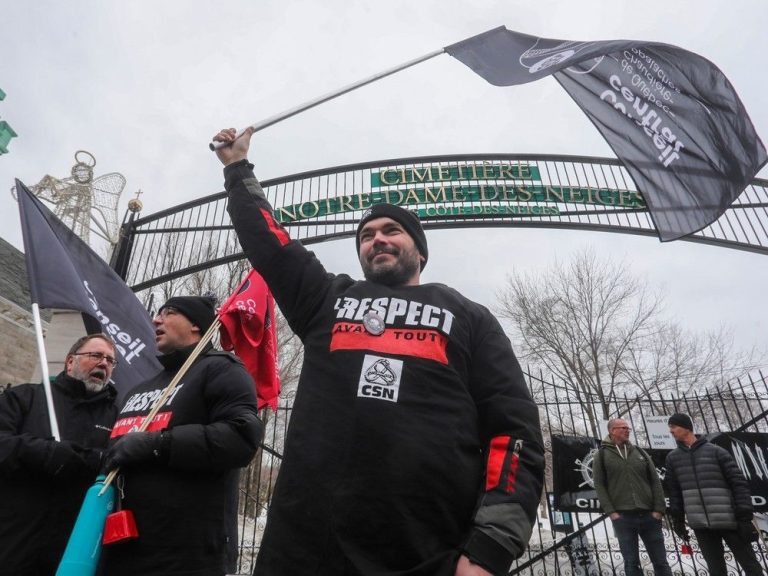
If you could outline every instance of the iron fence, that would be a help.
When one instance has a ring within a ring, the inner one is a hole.
[[[603,414],[604,418],[621,417],[627,420],[635,432],[635,443],[647,448],[648,431],[647,418],[681,412],[689,413],[700,431],[706,434],[725,431],[768,432],[768,383],[762,373],[733,381],[722,387],[685,395],[663,394],[639,397],[622,395],[607,400],[581,393],[561,382],[526,371],[526,378],[531,392],[539,405],[546,450],[545,494],[553,490],[552,435],[598,436],[598,430],[589,413]],[[552,527],[547,501],[542,502],[528,550],[516,562],[512,573],[527,576],[588,576],[624,574],[623,561],[607,517],[599,513],[573,513],[575,529],[571,534],[558,533]],[[265,413],[266,431],[263,449],[242,476],[240,510],[240,556],[237,574],[251,574],[265,524],[269,502],[282,459],[283,445],[290,417],[293,397],[281,398],[277,413]],[[668,559],[674,574],[707,575],[706,565],[693,538],[693,555],[682,554],[680,541],[665,523],[663,530]],[[641,561],[647,574],[653,574],[648,555],[641,545]],[[763,567],[768,569],[768,557],[765,549],[754,544]],[[729,574],[740,574],[731,554],[727,553]],[[592,403],[593,410],[586,409]]]
[[[654,236],[658,235],[641,194],[624,168],[614,159],[552,155],[512,154],[465,154],[383,160],[322,169],[269,180],[261,183],[278,219],[288,230],[291,236],[307,245],[331,239],[351,237],[364,210],[375,202],[399,203],[417,212],[425,228],[529,227],[599,231]],[[140,291],[190,274],[244,258],[226,210],[226,193],[218,192],[138,219],[134,215],[121,227],[120,240],[110,264],[134,291]],[[681,240],[768,254],[768,230],[765,225],[768,208],[768,181],[755,179],[715,223]]]

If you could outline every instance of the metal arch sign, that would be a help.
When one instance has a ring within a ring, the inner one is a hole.
[[[337,214],[360,211],[380,203],[388,203],[406,207],[413,207],[421,218],[450,216],[515,215],[555,216],[560,213],[557,204],[569,203],[638,210],[646,210],[645,201],[639,192],[625,189],[603,187],[551,185],[542,183],[539,167],[519,162],[514,164],[464,164],[392,168],[371,173],[371,191],[307,201],[275,208],[275,219],[282,224]]]

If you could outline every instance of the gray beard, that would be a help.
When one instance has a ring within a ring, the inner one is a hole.
[[[87,391],[94,394],[102,391],[106,386],[106,382],[96,382],[84,381],[84,384]]]

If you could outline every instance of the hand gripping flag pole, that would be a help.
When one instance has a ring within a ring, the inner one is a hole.
[[[218,316],[217,317],[197,344],[190,355],[177,372],[171,381],[154,404],[149,413],[144,418],[137,432],[145,432],[153,420],[183,377],[213,337],[220,325],[220,320]],[[103,484],[103,487],[99,493],[99,497],[106,491],[108,486],[113,482],[119,471],[119,467],[109,472]]]
[[[243,294],[251,296],[257,293],[270,299],[272,298],[261,277],[252,269],[235,291],[218,310],[217,317],[202,337],[186,360],[143,420],[138,431],[143,432],[147,430],[153,420],[191,366],[202,352],[213,337],[219,328],[225,328],[233,323],[223,318],[237,308],[236,298]],[[271,385],[267,391],[259,389],[260,382],[256,381],[256,374],[252,374],[256,383],[261,400],[260,405],[268,404],[275,408],[277,394],[279,394],[279,381],[275,374],[269,381]],[[99,497],[104,493],[117,476],[119,469],[113,469],[107,476],[99,493]],[[269,366],[262,366],[261,375],[269,375]],[[272,356],[271,359],[276,371],[276,356]],[[274,349],[270,351],[276,354],[276,342],[272,342]],[[268,344],[271,342],[251,343],[251,345]],[[242,359],[243,353],[241,347],[238,352]],[[264,319],[262,314],[262,324]]]
[[[412,60],[356,82],[340,89],[326,94],[254,124],[237,132],[235,138],[239,137],[249,128],[258,131],[328,101],[371,83],[408,68],[439,55],[443,53],[445,49],[439,49]],[[212,142],[209,145],[210,150],[216,150],[229,144],[230,143]]]

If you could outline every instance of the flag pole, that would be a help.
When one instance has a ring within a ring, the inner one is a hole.
[[[445,52],[444,47],[414,59],[366,78],[332,92],[326,94],[300,105],[254,124],[244,129],[239,130],[235,136],[235,140],[239,137],[249,128],[258,131],[311,108],[361,87],[413,66],[427,60],[439,55]],[[208,147],[213,151],[230,144],[231,143],[211,142]]]
[[[32,303],[32,310],[36,337],[38,349],[46,401],[51,431],[53,438],[57,441],[61,440],[55,409],[53,402],[52,391],[50,383],[47,359],[45,351],[41,320],[38,303]]]
[[[218,315],[214,321],[199,341],[187,359],[179,369],[174,377],[153,405],[150,411],[144,418],[137,432],[145,432],[154,418],[163,406],[180,381],[203,350],[213,337],[220,325],[220,320]],[[118,474],[120,468],[116,468],[109,472],[104,482],[102,489],[99,491],[98,496],[102,496]]]

